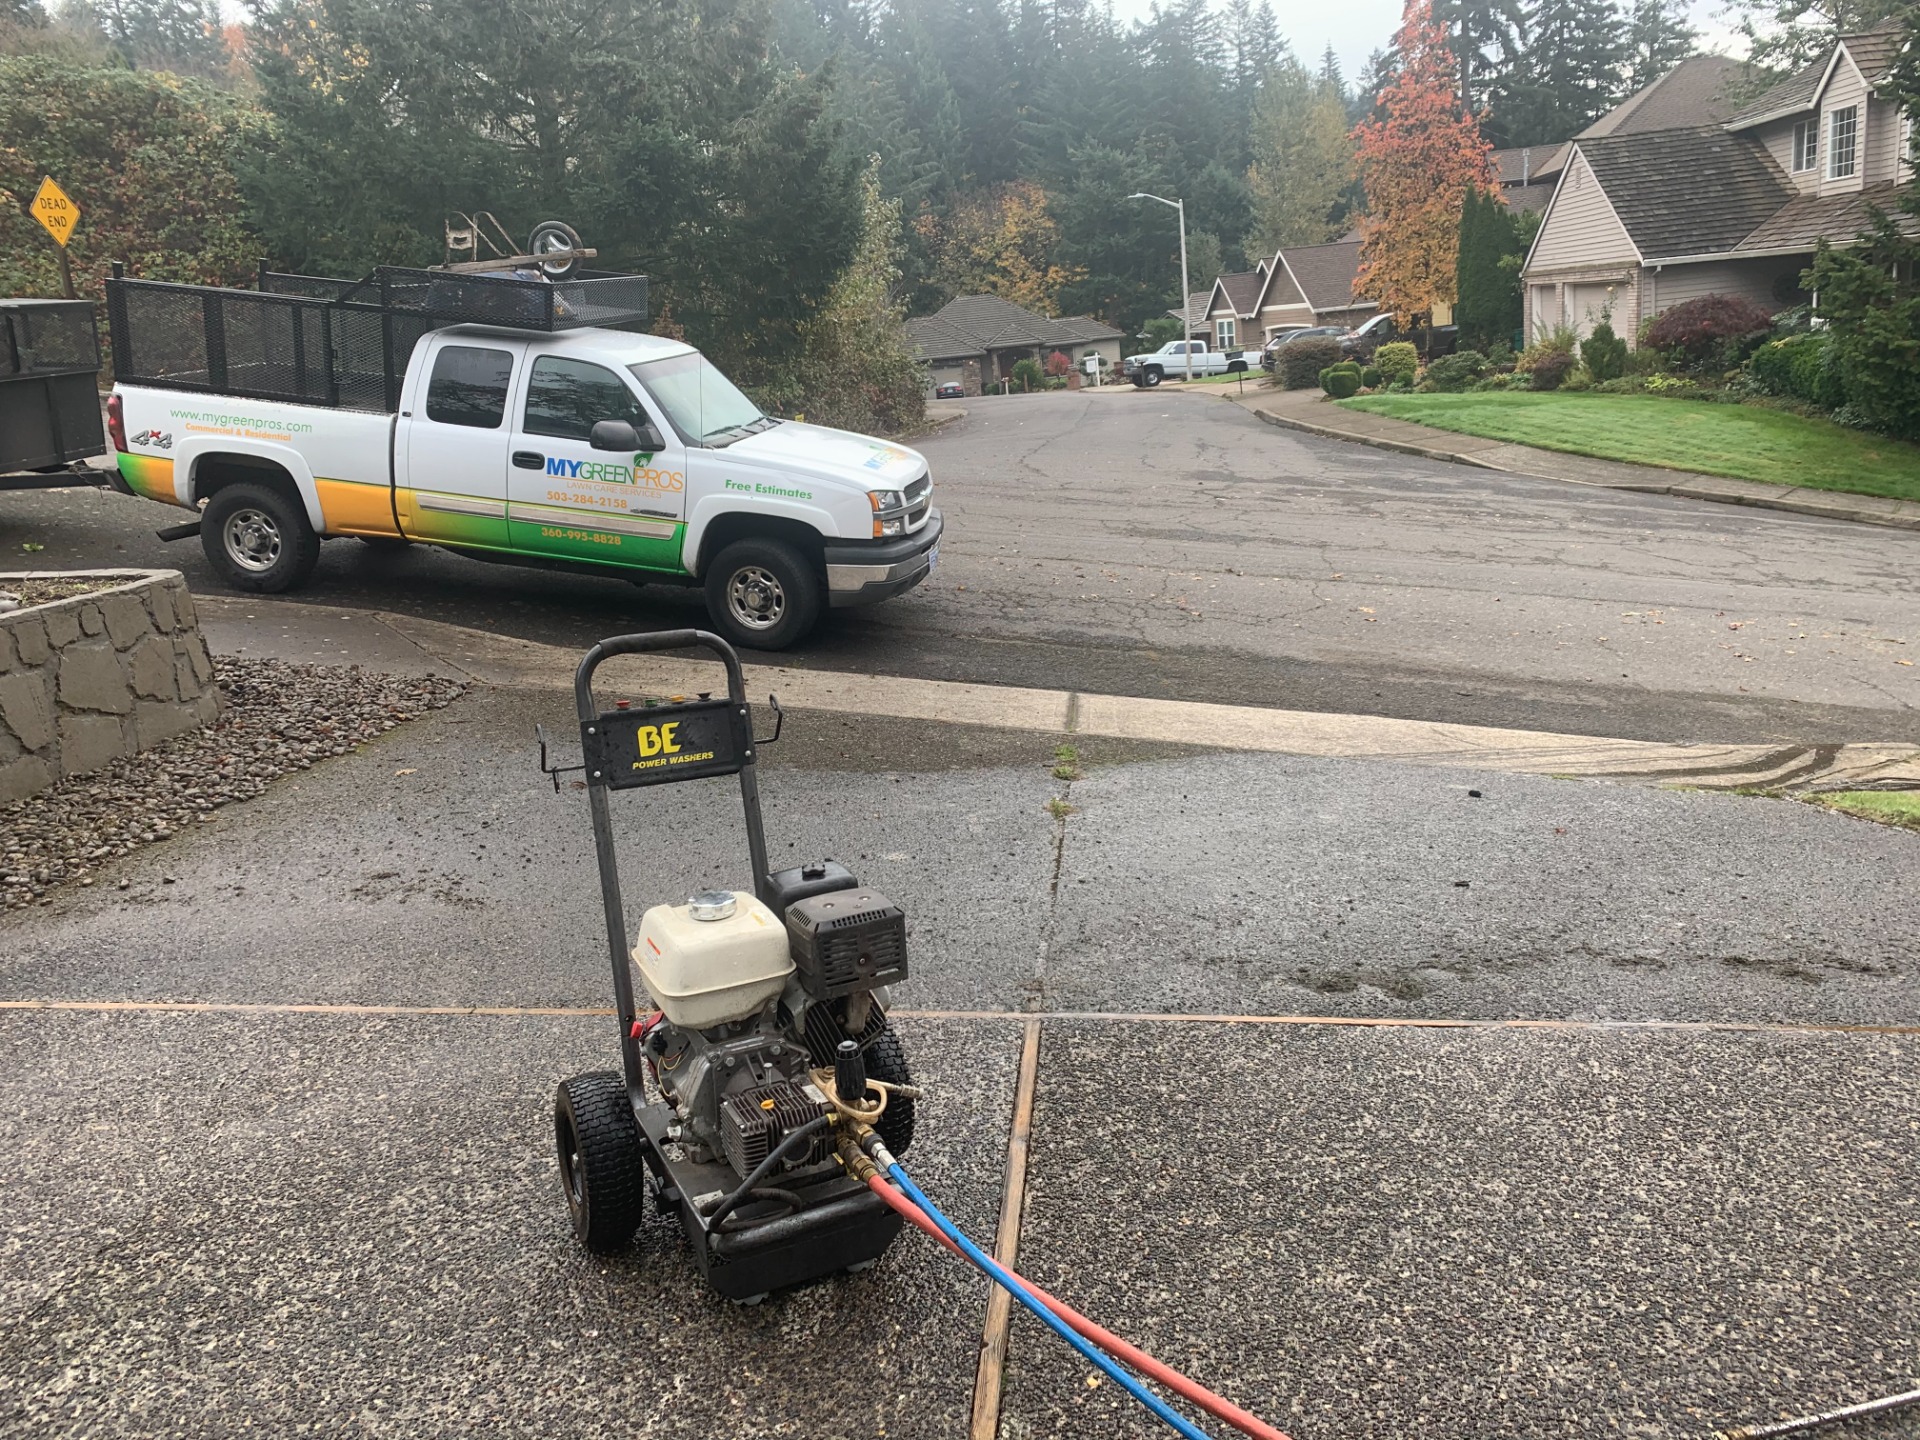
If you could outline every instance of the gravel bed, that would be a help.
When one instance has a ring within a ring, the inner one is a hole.
[[[216,678],[225,704],[219,722],[88,775],[69,778],[38,794],[0,809],[0,910],[51,903],[50,890],[71,880],[91,886],[95,868],[142,845],[164,841],[224,805],[260,795],[275,778],[342,754],[427,710],[444,707],[464,692],[465,683],[443,677],[403,678],[365,671],[356,666],[291,664],[280,660],[215,657]]]

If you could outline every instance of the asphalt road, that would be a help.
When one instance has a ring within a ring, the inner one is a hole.
[[[1162,391],[980,399],[965,420],[924,441],[950,528],[938,575],[909,596],[870,610],[832,615],[796,658],[803,664],[871,672],[1395,716],[1673,741],[1920,740],[1919,685],[1920,605],[1912,580],[1917,538],[1905,532],[1497,474],[1275,431],[1219,398]],[[346,540],[327,545],[315,582],[290,602],[385,608],[570,646],[625,629],[685,625],[703,613],[693,592],[491,565],[428,550],[381,556]],[[198,591],[217,585],[192,541],[162,545],[151,532],[180,513],[109,493],[45,492],[0,497],[0,555],[37,543],[33,565],[162,564],[183,568]]]
[[[1339,761],[1191,753],[1089,741],[1082,780],[1054,779],[1048,737],[796,714],[762,776],[774,856],[839,855],[908,909],[914,973],[894,997],[926,1098],[910,1167],[972,1235],[990,1237],[1001,1194],[1022,1014],[1043,1013],[1023,1264],[1037,1280],[1305,1440],[1404,1440],[1405,1435],[1678,1437],[1901,1389],[1920,1364],[1920,1077],[1911,1033],[1637,1028],[1637,1020],[1914,1024],[1917,838],[1783,801]],[[789,1436],[947,1440],[965,1434],[986,1293],[979,1282],[911,1234],[874,1269],[740,1309],[705,1294],[672,1227],[650,1222],[633,1253],[596,1263],[573,1247],[552,1168],[546,1104],[560,1076],[613,1063],[611,1022],[556,1010],[606,1004],[606,961],[581,792],[554,794],[532,768],[531,724],[565,725],[563,694],[482,691],[426,716],[0,922],[0,1001],[64,1000],[99,1009],[0,1011],[0,1436]],[[730,786],[714,781],[616,798],[630,907],[742,877],[743,845]],[[1153,1433],[1024,1322],[1013,1333],[1000,1436],[1116,1437]],[[1556,1027],[1449,1030],[1178,1020],[1178,1013],[1599,1020]]]

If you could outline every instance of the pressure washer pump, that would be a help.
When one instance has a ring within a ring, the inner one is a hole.
[[[559,774],[583,770],[591,812],[622,1043],[623,1071],[575,1075],[557,1089],[554,1123],[558,1158],[574,1231],[589,1250],[609,1254],[632,1242],[647,1198],[680,1220],[708,1284],[728,1298],[755,1302],[770,1291],[874,1264],[901,1228],[901,1217],[846,1168],[837,1149],[835,1128],[869,1127],[896,1156],[913,1141],[915,1097],[905,1052],[887,1019],[888,987],[907,976],[905,914],[834,861],[769,872],[755,773],[756,750],[779,736],[779,705],[773,736],[756,741],[738,657],[723,639],[697,630],[603,640],[584,657],[574,682],[584,762],[578,767],[549,766],[541,732],[541,766],[559,789]],[[709,891],[646,910],[631,942],[621,894],[609,803],[612,791],[736,774],[740,777],[753,888]],[[713,651],[727,670],[728,696],[671,697],[600,709],[591,689],[594,672],[612,656],[693,647]]]

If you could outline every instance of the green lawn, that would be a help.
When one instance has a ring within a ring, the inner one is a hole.
[[[1813,802],[1861,818],[1920,831],[1920,792],[1903,791],[1895,792],[1854,791],[1817,794],[1808,797]]]
[[[1784,485],[1920,501],[1920,447],[1817,420],[1758,407],[1651,396],[1505,392],[1371,396],[1339,402],[1352,408],[1447,430],[1579,454]]]

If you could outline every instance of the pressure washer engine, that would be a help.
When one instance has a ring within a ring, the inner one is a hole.
[[[845,1168],[836,1147],[835,1121],[869,1124],[896,1156],[912,1144],[915,1097],[905,1053],[887,1018],[888,986],[907,977],[905,916],[898,906],[832,861],[769,872],[755,770],[756,751],[777,740],[784,718],[773,696],[774,735],[755,740],[739,659],[725,640],[702,630],[604,639],[584,656],[574,679],[583,759],[576,768],[548,764],[546,735],[540,731],[541,767],[559,791],[561,773],[583,771],[598,862],[622,1050],[623,1070],[575,1075],[556,1091],[554,1129],[562,1182],[575,1234],[594,1253],[611,1253],[629,1245],[641,1224],[646,1198],[679,1219],[707,1282],[723,1296],[742,1301],[876,1262],[901,1228],[901,1217]],[[631,940],[621,892],[610,805],[611,792],[738,774],[753,888],[709,891],[646,910]],[[671,696],[600,709],[591,686],[597,668],[615,655],[704,647],[725,665],[727,696]]]

